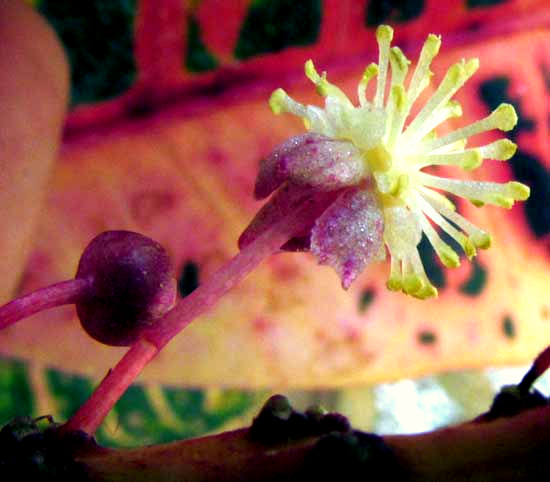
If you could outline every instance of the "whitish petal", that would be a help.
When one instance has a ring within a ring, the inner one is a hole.
[[[371,262],[380,259],[381,251],[383,244],[383,216],[379,205],[374,194],[365,187],[347,189],[340,196],[317,220],[311,232],[311,250],[316,256],[321,264],[326,264],[332,266],[341,278],[344,289],[348,288],[353,281],[364,269]]]

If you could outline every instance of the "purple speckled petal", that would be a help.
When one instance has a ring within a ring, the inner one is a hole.
[[[309,133],[301,136],[293,137],[274,150],[272,154],[262,161],[255,188],[255,196],[260,199],[268,195],[286,180],[294,184],[306,186],[315,186],[318,190],[329,191],[334,190],[360,183],[368,174],[365,164],[358,149],[352,143],[345,141],[340,141],[316,134]]]
[[[347,289],[368,264],[384,255],[383,244],[383,234],[384,226],[382,213],[376,197],[366,186],[345,190],[338,198],[317,220],[311,232],[311,252],[316,255],[320,264],[326,264],[332,266],[341,277],[343,289]]]
[[[303,239],[309,239],[310,232],[317,218],[339,195],[339,191],[331,192],[316,192],[310,187],[298,186],[291,184],[286,184],[278,190],[266,204],[260,209],[251,222],[239,237],[238,244],[239,248],[241,249],[248,245],[273,225],[289,214],[304,202],[310,203],[311,207],[312,217],[295,236],[285,244],[285,250],[298,250],[308,248],[303,244]]]
[[[272,153],[262,160],[260,164],[259,171],[255,184],[254,195],[256,199],[262,199],[266,197],[282,185],[282,183],[288,179],[288,160],[291,153],[307,142],[313,143],[326,137],[313,133],[308,133],[290,138],[275,148]]]

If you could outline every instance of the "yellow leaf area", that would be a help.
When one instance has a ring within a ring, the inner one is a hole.
[[[247,387],[338,387],[365,384],[450,370],[529,362],[550,340],[550,280],[548,238],[534,236],[521,202],[510,211],[491,207],[478,208],[460,203],[460,212],[493,235],[493,248],[481,252],[473,265],[464,258],[457,270],[444,270],[427,250],[440,284],[439,299],[424,301],[385,290],[389,267],[385,262],[367,269],[347,292],[341,289],[338,277],[330,268],[319,266],[310,254],[285,253],[272,256],[212,310],[175,338],[142,374],[141,380],[193,386],[216,385]],[[108,229],[133,229],[155,238],[169,250],[179,274],[188,260],[197,264],[201,283],[236,252],[236,239],[260,205],[250,197],[259,159],[284,139],[304,131],[293,116],[273,117],[267,106],[268,91],[251,94],[242,89],[194,110],[175,108],[151,121],[135,121],[128,127],[66,143],[59,160],[22,290],[27,291],[74,275],[81,250],[95,234]],[[516,136],[521,150],[537,158],[548,172],[549,147],[547,134],[548,92],[540,66],[550,65],[550,35],[541,31],[508,38],[443,53],[434,67],[436,82],[447,67],[461,58],[480,57],[481,70],[458,96],[466,113],[457,126],[485,116],[490,110],[478,96],[483,81],[503,77],[509,80],[507,95],[522,106],[520,114],[535,124]],[[21,357],[99,378],[118,360],[124,350],[103,346],[85,336],[70,306],[39,314],[0,333],[2,354]],[[512,177],[510,164],[488,160],[478,172],[459,174],[502,182]],[[329,78],[351,94],[362,71],[358,66],[329,72]],[[284,88],[296,99],[317,104],[311,84],[299,79]]]

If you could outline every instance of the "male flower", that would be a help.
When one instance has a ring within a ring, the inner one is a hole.
[[[436,128],[447,119],[462,116],[461,106],[451,98],[478,69],[478,59],[462,60],[451,67],[433,94],[414,118],[409,119],[411,108],[431,79],[430,64],[439,51],[441,41],[438,36],[429,35],[423,46],[418,62],[406,88],[404,84],[410,63],[398,47],[390,47],[394,31],[388,26],[380,26],[376,33],[379,49],[379,62],[366,67],[357,89],[358,105],[354,105],[342,91],[317,72],[311,60],[305,63],[305,72],[325,101],[325,108],[297,103],[282,89],[277,89],[270,98],[270,106],[275,114],[289,112],[302,118],[309,133],[289,139],[262,161],[256,182],[255,197],[262,199],[277,191],[240,237],[240,247],[248,244],[272,223],[303,202],[324,203],[327,208],[286,245],[291,249],[309,249],[321,263],[331,265],[340,275],[343,287],[347,288],[362,270],[371,262],[384,259],[387,247],[392,263],[387,287],[422,299],[437,295],[437,291],[427,278],[418,251],[418,245],[424,232],[445,267],[459,266],[459,256],[440,236],[434,225],[438,226],[459,244],[471,260],[477,249],[487,249],[491,243],[490,235],[457,213],[454,204],[439,191],[445,191],[467,199],[479,207],[486,203],[510,208],[516,200],[526,200],[530,189],[519,182],[497,183],[444,178],[425,172],[423,168],[441,165],[458,166],[465,170],[477,169],[485,159],[508,160],[515,152],[517,146],[506,138],[478,147],[466,148],[467,137],[495,129],[509,131],[518,121],[513,106],[503,103],[486,118],[441,136],[437,135]],[[376,93],[370,101],[366,97],[366,86],[376,76]]]

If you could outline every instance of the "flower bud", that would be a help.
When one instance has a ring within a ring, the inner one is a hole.
[[[76,304],[77,313],[83,327],[90,336],[101,343],[116,346],[127,346],[132,344],[144,329],[150,327],[174,305],[177,291],[171,262],[167,252],[159,243],[140,234],[128,231],[107,231],[94,238],[82,253],[75,278],[91,279],[91,289]]]

